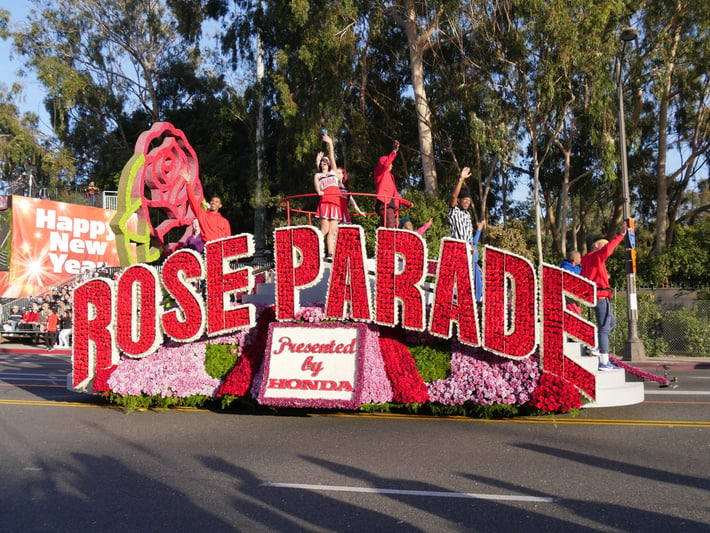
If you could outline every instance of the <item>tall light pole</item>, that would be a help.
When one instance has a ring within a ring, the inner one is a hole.
[[[266,212],[263,195],[265,176],[264,161],[265,155],[264,142],[265,144],[264,115],[265,102],[264,89],[265,65],[260,26],[256,31],[256,82],[258,94],[257,99],[256,142],[256,167],[257,175],[255,197],[254,231],[255,251],[253,263],[260,264],[266,260],[265,251],[266,244],[265,234]]]
[[[645,359],[645,351],[644,346],[638,335],[638,303],[636,285],[636,258],[634,224],[631,215],[630,197],[627,160],[627,153],[623,95],[623,79],[622,72],[624,52],[627,43],[636,40],[639,31],[631,26],[622,30],[620,36],[622,43],[621,53],[617,61],[617,90],[618,106],[620,171],[622,183],[623,207],[623,216],[628,225],[629,229],[625,238],[625,260],[627,284],[628,337],[624,346],[623,359],[627,361],[637,361]]]

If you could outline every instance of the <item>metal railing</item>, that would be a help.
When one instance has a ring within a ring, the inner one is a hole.
[[[653,297],[645,296],[643,290],[639,294],[639,317],[638,334],[644,345],[647,357],[668,355],[710,357],[710,300],[696,299],[681,306],[669,308],[657,303]],[[610,350],[614,353],[620,355],[624,353],[623,347],[627,337],[626,302],[625,293],[618,293],[612,301],[613,311],[617,321],[617,327],[610,333]],[[591,311],[591,321],[595,320]]]
[[[89,196],[79,188],[69,187],[38,187],[32,190],[32,194],[30,196],[29,191],[12,187],[6,187],[0,191],[0,196],[25,196],[45,200],[97,207],[105,209],[117,210],[117,191],[104,191],[94,196]]]

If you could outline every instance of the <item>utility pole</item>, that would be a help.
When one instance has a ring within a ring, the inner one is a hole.
[[[636,258],[634,224],[631,215],[630,194],[627,161],[627,154],[623,94],[623,79],[622,72],[624,52],[627,43],[636,40],[639,31],[631,26],[623,29],[620,36],[622,43],[621,54],[617,61],[617,86],[618,108],[620,169],[622,184],[623,206],[623,216],[628,226],[628,230],[624,240],[625,244],[625,259],[627,283],[627,297],[628,337],[624,346],[623,360],[630,361],[638,361],[646,359],[644,346],[638,335],[638,304],[636,284]]]

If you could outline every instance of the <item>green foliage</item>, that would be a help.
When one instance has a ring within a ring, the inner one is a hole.
[[[187,398],[165,397],[158,395],[154,396],[150,396],[143,394],[139,396],[132,395],[122,396],[113,392],[109,392],[105,397],[111,403],[122,407],[128,411],[144,410],[152,408],[163,409],[177,407],[200,408],[214,401],[211,397],[198,395],[191,396]]]
[[[669,341],[675,341],[680,345],[685,347],[687,352],[695,356],[701,356],[706,357],[710,356],[710,317],[706,315],[701,314],[696,310],[682,309],[668,312],[664,314],[663,323],[663,336]]]
[[[528,245],[529,231],[521,220],[515,220],[508,223],[507,227],[497,226],[493,226],[486,228],[486,243],[492,246],[510,251],[520,255],[534,262],[538,261],[532,249]]]
[[[705,218],[691,225],[677,227],[673,243],[659,255],[654,255],[651,249],[640,250],[637,257],[638,281],[642,286],[661,287],[683,287],[688,288],[710,286],[710,218]],[[616,258],[613,279],[623,279],[624,274],[623,259],[623,254],[615,254]]]
[[[237,361],[239,356],[238,351],[238,346],[230,344],[206,344],[205,367],[207,374],[214,378],[221,379],[225,377],[229,371],[233,368]]]
[[[710,285],[710,233],[710,220],[706,220],[705,223],[689,226],[677,227],[673,245],[664,252],[663,256],[667,256],[667,261],[670,271],[670,281],[672,285],[688,287],[706,286]]]
[[[666,314],[656,302],[653,293],[642,291],[637,294],[639,319],[638,328],[638,335],[644,346],[646,356],[651,357],[663,356],[667,353],[668,345],[662,334],[661,325],[665,320]],[[627,303],[625,295],[620,293],[613,300],[614,311],[617,321],[617,325],[610,336],[610,350],[619,356],[624,353],[624,345],[628,337]],[[592,321],[594,320],[592,311]]]
[[[451,345],[450,341],[443,341],[436,344],[429,345],[409,346],[409,352],[413,357],[420,375],[425,382],[432,382],[437,380],[444,379],[449,376],[451,365]]]
[[[416,230],[430,220],[433,222],[430,227],[423,236],[427,242],[429,257],[438,257],[441,239],[450,236],[450,229],[447,218],[448,204],[448,200],[443,192],[439,197],[428,197],[423,191],[416,189],[410,189],[403,196],[414,204],[412,208],[400,214],[400,218],[407,216],[411,220]]]

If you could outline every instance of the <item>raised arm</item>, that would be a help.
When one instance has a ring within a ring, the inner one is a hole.
[[[482,231],[485,225],[485,221],[481,221],[477,223],[477,230],[474,235],[472,242],[473,246],[475,247],[478,243],[479,242]]]
[[[464,167],[461,172],[459,179],[452,193],[449,203],[449,207],[455,207],[458,201],[458,196],[465,181],[471,174],[470,167]]]
[[[332,170],[337,170],[337,164],[335,160],[334,143],[331,137],[326,134],[322,135],[322,140],[328,145],[329,157],[330,162],[332,166]]]

